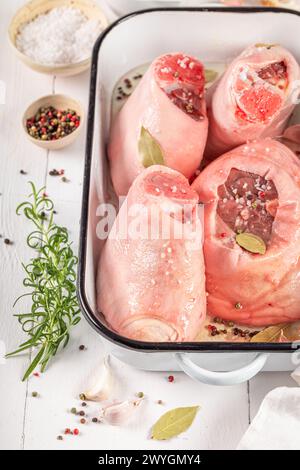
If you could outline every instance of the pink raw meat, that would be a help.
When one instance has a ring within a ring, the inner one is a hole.
[[[148,131],[161,146],[165,165],[179,171],[188,178],[191,177],[200,164],[206,142],[208,125],[204,95],[204,69],[202,64],[195,58],[180,53],[163,55],[153,62],[137,87],[122,108],[112,124],[108,151],[109,155],[112,179],[115,190],[118,195],[126,195],[134,179],[144,168],[138,149],[138,143],[142,127]]]
[[[257,45],[248,47],[248,48],[232,62],[219,81],[213,88],[208,105],[208,113],[210,122],[208,139],[205,156],[208,161],[241,144],[245,143],[249,140],[280,136],[294,108],[297,97],[295,87],[300,86],[297,82],[300,77],[299,65],[291,54],[285,49],[277,45]]]
[[[206,272],[206,286],[208,293],[208,311],[213,315],[244,324],[261,326],[300,320],[300,165],[296,156],[284,145],[271,139],[267,139],[239,147],[210,163],[194,182],[192,186],[198,193],[200,201],[204,203],[204,253]],[[251,233],[263,239],[267,248],[265,254],[253,254],[240,247],[235,240],[236,235],[242,232]]]
[[[136,178],[120,211],[103,249],[99,263],[97,283],[97,300],[99,310],[103,313],[110,327],[123,336],[146,341],[190,341],[195,338],[206,316],[206,300],[201,225],[197,210],[198,194],[190,187],[186,178],[177,172],[164,166],[153,165]],[[153,230],[158,224],[170,227],[170,234],[160,231],[158,236],[135,235],[132,230],[133,213],[136,209],[139,216],[140,227]],[[127,219],[125,233],[121,228]],[[177,236],[184,228],[184,237]]]

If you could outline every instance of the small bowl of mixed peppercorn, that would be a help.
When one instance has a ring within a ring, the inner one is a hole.
[[[83,120],[84,116],[83,109],[79,102],[64,95],[47,95],[32,103],[25,111],[22,122],[24,131],[31,142],[45,149],[51,150],[55,150],[63,148],[74,142],[83,126]]]

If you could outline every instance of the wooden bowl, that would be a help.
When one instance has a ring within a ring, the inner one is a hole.
[[[108,24],[108,20],[100,8],[91,0],[32,0],[19,9],[11,21],[8,31],[9,41],[17,56],[28,66],[32,69],[41,73],[64,76],[69,76],[78,74],[84,71],[90,67],[91,57],[77,63],[53,65],[47,65],[38,63],[20,51],[16,46],[16,38],[21,26],[35,19],[38,15],[46,13],[56,7],[72,7],[81,10],[87,18],[99,20],[104,29]]]
[[[54,95],[47,95],[33,102],[26,110],[22,119],[22,126],[27,137],[31,142],[40,147],[49,150],[56,150],[61,149],[69,145],[75,141],[83,127],[84,121],[84,112],[81,104],[77,101],[65,95],[59,94]],[[27,119],[28,119],[35,115],[39,108],[48,106],[52,106],[58,109],[66,110],[67,108],[74,110],[80,117],[80,125],[71,133],[57,140],[45,141],[36,139],[28,134],[26,124]]]

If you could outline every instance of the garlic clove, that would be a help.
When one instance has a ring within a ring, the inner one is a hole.
[[[100,372],[98,377],[96,381],[92,387],[84,393],[85,399],[92,401],[103,401],[109,398],[113,385],[114,380],[109,363],[109,356],[105,356],[103,360]]]
[[[124,402],[118,402],[108,405],[100,410],[100,420],[107,424],[118,426],[125,424],[132,418],[138,407],[143,399],[144,398],[139,398],[139,399],[123,401]]]

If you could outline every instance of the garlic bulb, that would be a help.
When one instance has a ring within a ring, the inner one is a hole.
[[[103,360],[100,373],[96,381],[92,387],[83,394],[86,400],[95,401],[102,401],[108,399],[113,385],[113,378],[109,364],[109,356],[103,358]]]
[[[121,402],[118,402],[108,405],[100,410],[100,420],[107,424],[118,426],[127,423],[133,415],[143,399],[144,398],[139,398],[141,399],[129,400]]]

